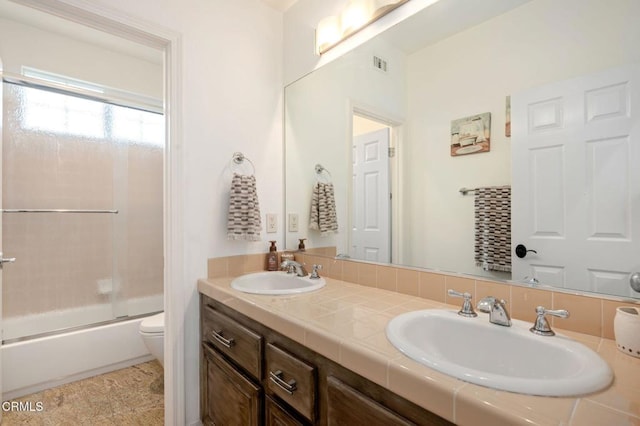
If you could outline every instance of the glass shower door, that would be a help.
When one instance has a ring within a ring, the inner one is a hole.
[[[112,319],[112,302],[107,283],[114,276],[113,243],[114,218],[112,181],[113,157],[110,147],[102,140],[104,136],[100,103],[40,89],[4,83],[3,173],[3,244],[21,259],[4,273],[4,341]]]
[[[146,137],[135,125],[158,116],[161,129],[163,121],[161,115],[83,98],[68,93],[4,82],[4,116],[2,217],[3,245],[21,260],[3,271],[4,341],[10,341],[162,310],[162,176],[163,144],[138,143]],[[140,290],[137,281],[141,275],[152,281],[151,289]],[[154,125],[146,125],[146,133],[153,133]]]

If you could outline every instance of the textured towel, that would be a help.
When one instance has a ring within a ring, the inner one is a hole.
[[[260,233],[262,229],[261,224],[261,218],[258,198],[256,188],[255,176],[238,175],[234,173],[231,186],[230,194],[227,229],[227,239],[240,240],[259,241],[261,238]]]
[[[475,259],[476,265],[488,271],[511,271],[511,189],[508,185],[503,187],[488,187],[475,189]]]
[[[333,184],[317,182],[313,189],[309,228],[320,231],[321,236],[325,236],[333,233],[337,233],[338,228]]]

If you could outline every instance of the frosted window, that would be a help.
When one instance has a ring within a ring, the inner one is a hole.
[[[112,107],[112,135],[115,139],[138,143],[157,145],[162,145],[164,140],[164,120],[163,115],[140,110],[122,107]]]
[[[33,88],[27,88],[24,92],[24,104],[23,127],[27,129],[96,138],[103,138],[105,134],[105,117],[104,104],[98,102]]]
[[[24,88],[21,94],[22,123],[21,127],[26,130],[64,135],[85,137],[100,140],[112,138],[121,142],[137,144],[143,144],[162,147],[164,143],[164,118],[162,114],[121,106],[111,105],[101,102],[34,88]]]

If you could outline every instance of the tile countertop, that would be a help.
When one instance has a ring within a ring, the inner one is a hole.
[[[304,294],[280,296],[246,294],[230,288],[232,277],[198,280],[198,291],[257,321],[432,412],[459,425],[493,425],[502,424],[517,425],[640,425],[640,359],[623,354],[616,347],[614,341],[555,328],[556,331],[579,341],[597,352],[614,369],[615,381],[607,390],[579,397],[540,397],[495,390],[465,382],[433,370],[406,357],[388,342],[385,333],[386,324],[397,314],[422,309],[459,309],[459,307],[416,297],[324,277],[328,283],[323,289]]]

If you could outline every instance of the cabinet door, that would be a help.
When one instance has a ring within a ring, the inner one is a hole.
[[[246,426],[259,425],[261,420],[262,398],[262,393],[261,389],[244,376],[212,349],[203,343],[204,361],[206,374],[203,404],[204,423],[225,426]]]
[[[352,388],[342,382],[334,377],[328,377],[327,382],[327,422],[329,426],[334,425],[364,425],[387,426],[396,426],[415,425],[402,417]]]
[[[304,424],[298,421],[281,406],[270,398],[266,396],[265,401],[265,426],[304,426]]]

